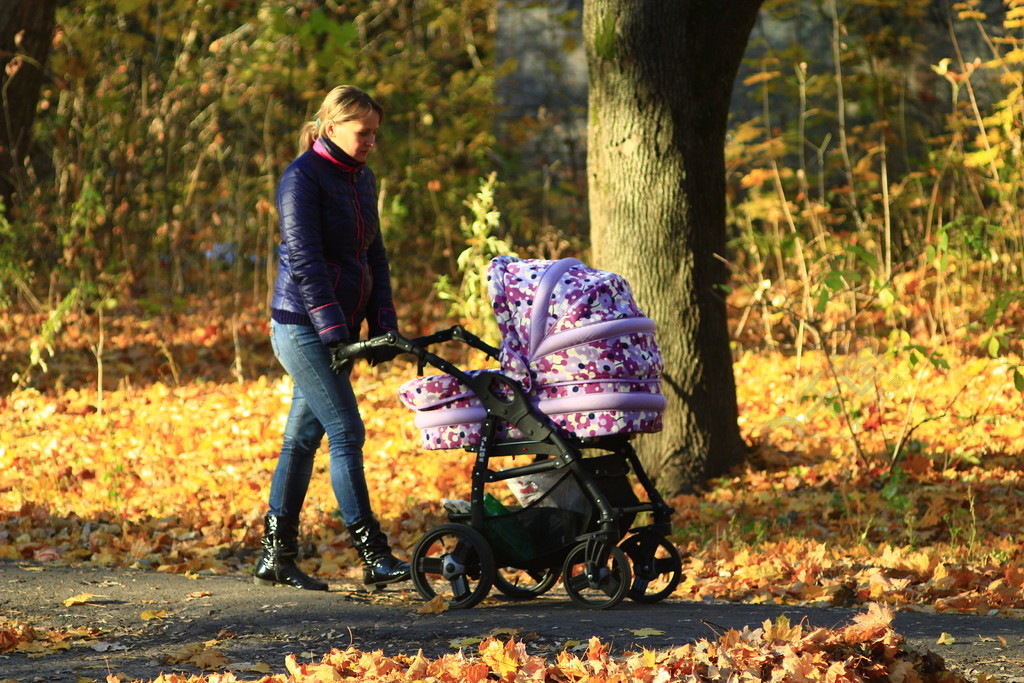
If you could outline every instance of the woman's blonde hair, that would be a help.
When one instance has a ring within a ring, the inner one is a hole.
[[[372,112],[376,112],[382,121],[384,116],[383,108],[368,94],[355,86],[343,85],[334,88],[326,96],[316,114],[315,120],[305,122],[299,131],[298,148],[299,155],[310,149],[315,141],[322,133],[324,126],[331,121],[337,123],[362,118]]]

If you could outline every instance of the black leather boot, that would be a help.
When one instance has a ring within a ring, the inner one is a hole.
[[[378,520],[372,516],[347,527],[353,544],[364,564],[363,577],[364,584],[379,587],[391,583],[408,579],[410,575],[410,564],[393,556],[386,535],[382,532]]]
[[[328,591],[328,585],[303,573],[296,564],[298,549],[297,537],[298,533],[298,522],[294,520],[269,514],[264,518],[265,526],[264,534],[261,542],[263,553],[261,559],[254,572],[254,582],[261,585],[281,584],[308,590]]]

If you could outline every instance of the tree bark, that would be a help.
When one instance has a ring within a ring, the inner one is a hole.
[[[0,4],[0,198],[9,212],[29,147],[31,129],[36,113],[40,88],[44,78],[44,67],[53,37],[57,0],[3,0]]]
[[[638,449],[645,467],[667,494],[687,490],[743,461],[747,449],[737,425],[738,412],[723,287],[729,277],[723,261],[726,243],[724,141],[733,83],[762,0],[585,0],[584,34],[589,66],[588,177],[593,259],[596,266],[622,274],[631,284],[639,303],[658,326],[658,338],[666,365],[663,386],[668,402],[663,432],[638,438]]]

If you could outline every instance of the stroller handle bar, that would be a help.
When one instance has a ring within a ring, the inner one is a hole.
[[[450,341],[462,342],[485,353],[496,360],[500,354],[499,350],[483,341],[460,325],[455,325],[448,329],[439,331],[430,335],[409,339],[395,331],[389,331],[382,335],[350,344],[346,349],[346,357],[352,358],[369,359],[374,349],[393,347],[404,353],[416,356],[421,364],[427,359],[429,346]]]
[[[500,350],[488,344],[467,330],[461,325],[455,325],[448,329],[429,335],[417,338],[411,341],[417,345],[425,348],[435,344],[451,341],[458,341],[484,352],[492,358],[498,359]]]

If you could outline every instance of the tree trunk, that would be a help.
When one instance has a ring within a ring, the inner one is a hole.
[[[35,117],[40,88],[44,77],[43,71],[53,37],[57,0],[3,0],[0,4],[0,197],[9,211],[29,147],[31,127]]]
[[[589,67],[588,175],[593,259],[597,266],[626,276],[642,308],[658,325],[658,338],[666,363],[663,388],[668,400],[664,431],[638,439],[638,449],[647,470],[667,494],[685,490],[742,462],[746,449],[737,425],[737,404],[723,288],[729,274],[722,261],[726,244],[724,139],[733,85],[761,0],[585,0],[584,31]]]

